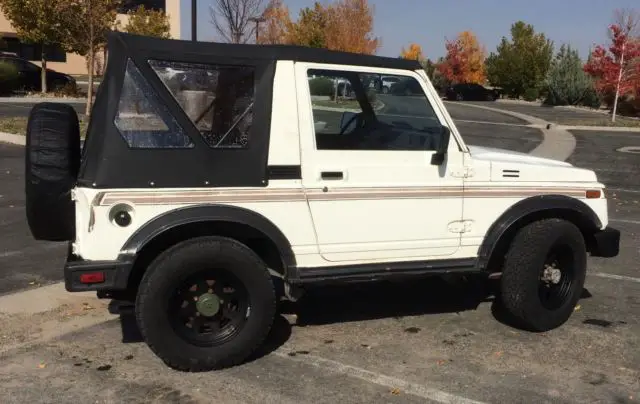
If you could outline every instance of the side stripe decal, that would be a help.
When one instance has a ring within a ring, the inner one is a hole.
[[[472,198],[522,198],[540,195],[562,195],[582,199],[586,198],[586,189],[576,188],[546,187],[409,187],[370,188],[361,187],[357,188],[334,188],[327,191],[320,189],[288,189],[284,188],[270,189],[244,189],[169,191],[162,190],[152,191],[106,191],[96,198],[96,205],[103,206],[109,206],[117,203],[126,202],[138,205],[172,205],[189,204],[258,202],[300,202],[306,199],[313,201],[349,200],[399,199],[455,198],[459,197]]]

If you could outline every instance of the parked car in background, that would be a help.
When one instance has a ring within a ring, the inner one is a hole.
[[[465,100],[470,101],[494,101],[500,97],[500,92],[495,89],[489,89],[479,84],[471,83],[458,83],[460,84],[455,84],[447,88],[445,95],[448,100],[452,100],[461,101]]]
[[[6,53],[0,54],[0,63],[8,63],[14,65],[18,72],[18,80],[17,89],[27,91],[41,91],[42,87],[41,82],[41,67],[25,59]],[[75,79],[68,75],[47,68],[47,90],[53,90],[62,88],[67,85],[75,85]]]
[[[400,80],[390,86],[389,93],[393,95],[406,95],[406,96],[422,94],[422,89],[419,84],[416,80],[404,79],[406,80]]]
[[[401,80],[396,77],[387,76],[383,76],[381,77],[382,85],[382,92],[385,94],[389,93],[390,90],[392,86],[400,81]]]

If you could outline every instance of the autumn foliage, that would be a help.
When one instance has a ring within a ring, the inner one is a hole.
[[[584,65],[584,70],[595,79],[596,88],[603,94],[610,94],[615,93],[617,82],[622,68],[622,78],[620,84],[620,95],[623,96],[633,94],[637,94],[640,89],[640,38],[629,38],[628,42],[626,35],[619,25],[611,25],[609,28],[611,33],[612,41],[609,47],[598,46],[593,50],[588,62]],[[624,61],[621,65],[621,61],[624,53]],[[623,50],[623,44],[627,43]]]
[[[401,58],[406,59],[422,61],[424,59],[424,55],[422,49],[419,45],[415,43],[411,43],[408,48],[409,49],[402,48],[401,54]]]
[[[439,64],[438,69],[445,77],[449,81],[453,83],[484,83],[486,79],[485,68],[485,49],[480,44],[476,36],[471,31],[463,31],[454,41],[447,41],[445,45],[447,53],[442,63]]]
[[[370,54],[375,54],[380,45],[379,39],[373,36],[373,10],[369,5],[367,0],[338,0],[326,5],[316,1],[312,7],[308,7],[301,10],[297,21],[292,21],[288,9],[282,0],[271,0],[267,6],[264,15],[266,20],[260,29],[259,42],[265,44],[289,44],[313,47],[325,48],[333,50]]]
[[[270,0],[263,14],[265,21],[259,28],[258,43],[263,44],[282,44],[288,42],[288,36],[291,25],[291,21],[288,7],[284,4],[282,0]]]
[[[380,46],[380,39],[373,37],[373,9],[369,5],[367,0],[338,0],[326,8],[328,16],[326,36],[327,34],[327,48],[334,50],[368,54],[375,54]]]

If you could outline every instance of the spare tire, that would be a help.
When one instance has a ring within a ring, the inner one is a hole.
[[[26,135],[25,172],[26,214],[29,227],[34,238],[38,240],[57,241],[70,241],[75,239],[75,207],[70,192],[75,185],[79,170],[81,154],[79,121],[76,111],[68,104],[43,102],[36,105],[32,108],[28,119]]]

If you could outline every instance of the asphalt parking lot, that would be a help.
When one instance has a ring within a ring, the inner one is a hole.
[[[128,313],[110,316],[108,321],[19,349],[0,351],[0,394],[7,403],[46,402],[271,403],[408,403],[429,402],[452,403],[636,403],[640,394],[640,249],[640,155],[615,151],[624,146],[640,146],[640,134],[574,132],[578,146],[568,162],[595,170],[602,181],[610,187],[611,224],[622,231],[622,252],[614,259],[589,259],[590,270],[582,300],[568,323],[553,332],[537,334],[523,332],[506,324],[493,302],[473,280],[453,285],[440,281],[343,287],[314,291],[297,304],[284,305],[266,347],[253,360],[241,366],[216,373],[185,374],[167,369],[139,339]],[[60,280],[64,246],[31,241],[24,219],[22,148],[0,144],[0,258],[0,294],[23,289]],[[472,144],[528,151],[540,142],[542,136],[534,129],[496,123],[521,124],[508,117],[462,106],[448,106],[465,139]],[[41,316],[25,317],[0,316],[1,339],[6,344],[43,336],[54,322],[64,328],[70,322],[67,309]],[[76,313],[98,316],[107,308],[81,306]]]

